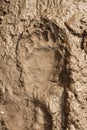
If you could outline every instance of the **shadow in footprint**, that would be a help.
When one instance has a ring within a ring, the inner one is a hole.
[[[44,123],[44,125],[40,127],[43,127],[44,129],[45,130],[52,130],[53,124],[52,119],[52,115],[51,115],[49,110],[45,104],[41,102],[37,99],[35,99],[34,98],[33,103],[35,106],[35,108],[39,107],[43,113]],[[37,123],[37,119],[36,119],[39,115],[38,116],[36,112],[35,114],[35,120]]]

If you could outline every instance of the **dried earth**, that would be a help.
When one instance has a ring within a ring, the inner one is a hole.
[[[0,0],[0,130],[87,130],[87,1],[85,0],[21,0]]]

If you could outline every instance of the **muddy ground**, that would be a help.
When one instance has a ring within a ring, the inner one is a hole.
[[[0,130],[87,130],[87,1],[85,0],[35,0],[0,0]]]

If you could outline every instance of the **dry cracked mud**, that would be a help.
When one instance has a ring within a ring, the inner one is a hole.
[[[87,1],[85,0],[21,0],[0,0],[0,130],[87,130]]]

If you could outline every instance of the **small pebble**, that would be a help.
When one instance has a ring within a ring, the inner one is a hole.
[[[1,111],[0,113],[3,114],[4,114],[4,111]]]

